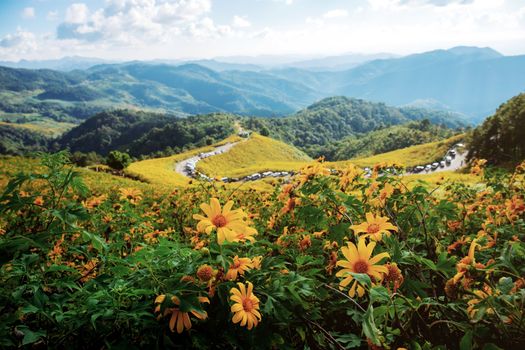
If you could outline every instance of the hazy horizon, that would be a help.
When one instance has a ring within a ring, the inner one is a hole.
[[[505,55],[525,54],[525,4],[518,0],[354,0],[350,1],[278,0],[229,1],[213,0],[108,0],[76,1],[58,0],[5,0],[0,5],[0,61],[45,60],[76,56],[122,61],[141,60],[180,60],[222,58],[226,57],[293,56],[303,59],[354,54],[371,54],[384,53],[403,55],[459,46],[490,47]]]

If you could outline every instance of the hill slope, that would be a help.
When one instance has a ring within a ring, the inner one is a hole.
[[[297,169],[306,162],[312,160],[307,155],[295,148],[282,142],[266,137],[254,133],[248,140],[242,142],[231,148],[228,152],[202,160],[197,163],[197,169],[201,172],[212,177],[238,177],[264,171],[291,170]]]
[[[100,113],[88,119],[62,136],[58,141],[62,148],[67,148],[72,151],[89,152],[93,151],[103,155],[113,150],[119,150],[129,152],[132,156],[148,155],[161,152],[176,153],[186,149],[213,143],[217,140],[222,140],[234,132],[234,121],[231,116],[216,114],[201,116],[194,116],[186,118],[176,118],[168,115],[124,110],[117,110]]]
[[[525,92],[514,97],[501,106],[494,115],[490,117],[480,126],[473,130],[469,138],[470,158],[482,158],[486,159],[492,164],[513,163],[517,163],[525,160]]]
[[[334,147],[334,143],[349,137],[353,137],[368,133],[372,131],[395,125],[407,123],[411,121],[425,118],[437,124],[444,123],[455,126],[465,125],[457,116],[437,111],[427,111],[411,108],[398,108],[362,100],[343,97],[334,97],[324,99],[316,103],[292,116],[284,118],[249,118],[244,123],[245,127],[284,141],[297,147],[314,157],[324,155],[333,158],[337,151]],[[421,141],[432,141],[430,139]],[[439,132],[435,137],[439,137]]]
[[[37,113],[48,117],[82,119],[108,108],[135,108],[176,113],[181,115],[226,112],[243,115],[272,116],[284,116],[295,112],[320,99],[330,96],[341,95],[388,103],[396,106],[431,101],[441,108],[459,111],[473,117],[478,121],[494,111],[498,105],[525,88],[525,56],[506,57],[488,48],[459,47],[448,50],[439,50],[398,58],[378,59],[347,70],[321,72],[293,67],[262,71],[254,71],[251,67],[230,66],[239,70],[224,70],[216,71],[197,64],[174,65],[151,63],[101,64],[88,69],[65,72],[46,70],[31,70],[0,67],[0,112]]]

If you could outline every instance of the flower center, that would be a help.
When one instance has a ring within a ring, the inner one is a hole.
[[[374,234],[378,232],[380,228],[379,224],[373,223],[369,225],[368,224],[367,232],[370,234]]]
[[[215,226],[219,228],[219,227],[223,227],[226,226],[227,222],[227,220],[221,213],[213,218],[212,222],[214,225]]]
[[[247,299],[244,299],[242,305],[243,305],[243,309],[247,312],[250,312],[253,308],[253,302],[249,298],[245,298]]]
[[[206,267],[200,268],[197,273],[198,277],[203,281],[207,281],[211,279],[212,277],[213,271],[211,267],[207,266]]]
[[[358,261],[354,263],[353,269],[355,273],[367,273],[369,268],[367,261],[359,260]]]
[[[237,269],[241,266],[241,262],[240,261],[236,261],[232,264],[232,267],[233,269]]]

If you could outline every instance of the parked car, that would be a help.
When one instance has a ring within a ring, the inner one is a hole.
[[[440,167],[443,168],[445,167],[446,163],[445,161],[440,161]]]
[[[451,164],[452,158],[451,156],[446,156],[445,159],[446,164],[449,165]]]

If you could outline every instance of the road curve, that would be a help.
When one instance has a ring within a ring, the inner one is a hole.
[[[206,158],[208,157],[202,157],[197,155],[192,157],[188,158],[176,163],[174,167],[175,172],[182,175],[187,177],[191,177],[190,173],[187,169],[187,165],[191,164],[195,164],[202,159]],[[211,151],[207,152],[202,153],[209,154],[213,153],[215,155],[223,153],[228,151],[237,144],[243,141],[236,141],[238,142],[227,143],[223,145],[216,147]]]
[[[196,163],[202,159],[221,154],[228,151],[237,144],[246,140],[234,142],[229,142],[223,145],[214,148],[212,151],[200,153],[200,154],[175,163],[174,168],[175,172],[184,176],[191,178],[198,174],[196,171]],[[403,173],[404,175],[423,174],[434,173],[446,171],[455,171],[465,166],[466,160],[467,152],[459,153],[452,159],[450,164],[442,168],[440,167],[434,170],[426,171],[422,171],[418,173],[410,172]],[[289,172],[282,172],[282,176],[277,173],[277,177],[284,176],[289,176]],[[193,174],[189,169],[188,165],[193,164],[194,173]],[[212,180],[204,174],[202,174],[203,177]],[[240,182],[244,180],[236,180]]]

